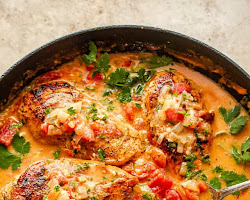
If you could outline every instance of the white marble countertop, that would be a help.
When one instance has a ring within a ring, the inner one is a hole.
[[[174,0],[111,0],[107,1],[103,0],[33,0],[0,0],[0,75],[5,71],[13,64],[28,53],[38,47],[54,39],[69,33],[88,28],[108,25],[127,24],[133,24],[155,26],[179,32],[188,35],[204,42],[217,49],[228,56],[237,63],[250,74],[250,0],[244,0]]]

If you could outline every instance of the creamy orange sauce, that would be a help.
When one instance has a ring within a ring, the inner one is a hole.
[[[218,111],[218,107],[222,106],[228,109],[239,104],[233,97],[211,80],[199,73],[189,69],[183,65],[176,63],[170,67],[175,68],[176,70],[195,82],[202,90],[202,99],[207,109],[208,110],[212,110],[216,113],[212,124],[213,134],[214,134],[220,131],[224,131],[228,132],[227,126],[222,117]],[[210,163],[203,166],[204,172],[207,176],[209,180],[218,175],[211,172],[215,166],[221,165],[226,171],[233,171],[239,174],[245,174],[248,179],[250,178],[249,162],[245,167],[242,165],[237,165],[231,154],[232,145],[239,147],[250,135],[250,124],[248,121],[244,128],[239,134],[233,135],[221,135],[213,139],[210,155]],[[0,170],[0,188],[4,186],[13,180],[14,176],[18,175],[26,169],[31,164],[36,161],[49,159],[53,158],[53,152],[59,148],[55,146],[43,145],[36,141],[34,139],[25,126],[24,125],[21,132],[27,141],[31,142],[31,149],[29,154],[25,155],[20,168],[13,173],[10,168],[7,170]],[[90,97],[95,101],[99,101],[104,98],[102,96],[105,86],[103,84],[99,84],[94,91],[86,89],[86,87],[95,87],[97,83],[83,83],[82,80],[87,73],[77,58],[75,61],[62,66],[63,69],[68,76],[67,80],[72,81],[74,85],[86,95]],[[111,63],[113,69],[120,67],[125,59],[134,57],[137,58],[139,54],[110,54]],[[247,191],[243,192],[239,198],[239,200],[243,200],[250,199],[250,190],[248,189]],[[113,106],[115,107],[114,114],[120,114],[121,110],[120,103],[115,100]],[[200,200],[211,199],[209,192],[201,193]],[[231,195],[224,199],[228,200],[237,198]],[[241,115],[248,115],[246,111],[242,109]],[[62,152],[60,157],[69,157]],[[168,69],[169,67],[163,67],[156,70]],[[166,170],[168,175],[171,176],[170,170]],[[76,78],[76,74],[81,74],[81,77]],[[4,113],[0,116],[0,122],[4,115]],[[142,159],[148,159],[146,154]],[[177,183],[175,188],[181,188]],[[145,55],[144,53],[139,55]],[[175,180],[175,177],[171,178]]]

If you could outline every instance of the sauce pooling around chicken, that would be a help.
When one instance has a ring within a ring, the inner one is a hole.
[[[96,52],[94,43],[90,43],[90,53],[77,58],[73,61],[63,65],[58,69],[47,73],[35,79],[30,85],[25,88],[15,102],[1,114],[0,141],[0,171],[1,177],[0,186],[4,187],[8,183],[14,180],[12,176],[22,174],[14,182],[4,189],[5,196],[11,194],[11,199],[19,198],[21,194],[29,192],[45,199],[184,199],[211,199],[206,182],[218,189],[247,180],[250,176],[248,155],[250,147],[248,115],[233,98],[213,82],[197,72],[191,70],[181,64],[173,62],[171,58],[146,53],[100,54]],[[93,163],[95,173],[85,174],[89,172],[83,168],[81,176],[85,177],[83,181],[77,179],[73,173],[78,173],[77,166],[84,166],[83,162]],[[32,187],[27,188],[18,184],[27,175],[31,184],[38,177],[45,179],[40,188]],[[238,195],[240,200],[250,197],[249,189],[227,197],[226,199],[235,199]],[[115,180],[121,180],[125,177],[126,184],[120,189]],[[30,175],[33,170],[45,169],[44,173]],[[52,177],[50,167],[55,171],[63,170]],[[30,165],[38,160],[44,160],[38,164]],[[108,172],[104,167],[103,162],[107,165]],[[23,199],[29,199],[24,194]]]

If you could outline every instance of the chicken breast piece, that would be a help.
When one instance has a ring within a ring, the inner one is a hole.
[[[84,199],[100,199],[98,200],[107,199],[125,199],[131,195],[133,187],[138,183],[138,179],[119,168],[112,166],[108,166],[100,162],[84,160],[70,159],[63,159],[61,160],[53,160],[41,161],[33,164],[24,171],[16,180],[5,187],[0,193],[0,199],[5,200],[41,200],[45,199],[52,200],[68,200],[73,198],[77,200]]]
[[[166,152],[168,160],[178,172],[183,161],[185,161],[185,157],[191,154],[195,154],[200,158],[207,155],[211,140],[211,132],[212,132],[210,124],[213,118],[213,113],[207,111],[202,103],[201,95],[201,91],[197,85],[183,75],[175,71],[171,72],[158,72],[146,85],[142,97],[144,115],[149,124],[149,129],[148,138],[151,142],[153,144],[158,146]]]
[[[97,109],[95,103],[92,103],[91,99],[82,96],[82,93],[66,82],[59,81],[55,82],[51,82],[40,85],[23,95],[22,101],[19,110],[20,118],[24,119],[25,123],[35,138],[41,143],[60,146],[67,153],[72,157],[76,157],[86,159],[100,160],[113,165],[121,165],[141,154],[145,149],[144,143],[137,138],[131,137],[125,129],[120,130],[112,120],[108,119],[103,111]]]

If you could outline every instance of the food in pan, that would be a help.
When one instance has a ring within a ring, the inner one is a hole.
[[[104,53],[97,49],[95,43],[89,42],[89,53],[76,58],[72,61],[38,77],[25,87],[16,99],[0,114],[0,184],[1,188],[0,199],[58,199],[62,200],[77,199],[125,199],[140,200],[147,199],[186,200],[211,199],[207,183],[217,189],[222,188],[246,181],[250,176],[249,163],[250,147],[248,113],[230,95],[213,82],[199,73],[191,70],[183,64],[175,62],[169,57],[152,53]],[[250,191],[248,189],[231,194],[227,199],[250,199]]]

